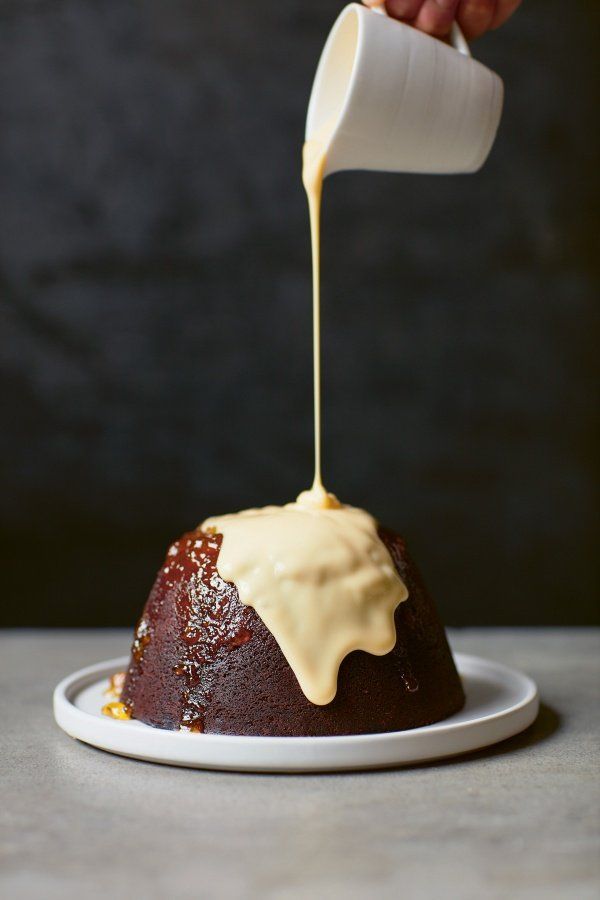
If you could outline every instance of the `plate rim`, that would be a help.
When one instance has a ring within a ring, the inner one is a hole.
[[[496,676],[496,680],[518,682],[522,692],[520,701],[463,722],[443,721],[409,730],[354,735],[318,736],[276,736],[201,734],[161,729],[133,720],[126,722],[101,718],[77,707],[74,700],[82,691],[128,665],[129,656],[120,656],[84,667],[68,675],[59,682],[53,692],[53,709],[56,722],[69,736],[118,755],[159,763],[198,768],[264,772],[338,771],[413,765],[423,762],[474,752],[518,734],[534,722],[539,710],[539,693],[536,683],[526,674],[502,663],[472,654],[453,653],[460,675],[475,674],[477,669],[483,668],[488,676]],[[482,740],[474,745],[471,740],[465,749],[419,754],[405,760],[399,752],[397,762],[334,761],[329,758],[331,751],[349,752],[353,749],[383,748],[418,743],[420,739],[441,739],[472,732],[474,728],[482,732]],[[276,764],[249,760],[237,763],[225,760],[221,762],[167,758],[169,746],[215,749],[257,751],[281,751],[282,757]],[[126,733],[130,736],[144,734],[162,753],[154,752],[150,749],[136,753],[108,746],[106,740],[90,739],[89,734],[82,737],[90,726],[109,736],[113,734],[120,744]],[[302,751],[308,749],[327,752],[327,758],[320,761],[313,754],[302,762],[285,759],[285,751]],[[483,733],[490,726],[506,725],[499,735],[484,737]]]

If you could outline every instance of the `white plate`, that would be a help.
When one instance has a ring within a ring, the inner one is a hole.
[[[72,737],[113,753],[153,762],[199,768],[246,771],[280,772],[333,771],[404,765],[466,753],[497,743],[523,731],[536,719],[539,705],[537,686],[530,678],[503,665],[470,655],[457,654],[455,658],[466,692],[466,704],[462,711],[437,724],[400,732],[332,737],[255,737],[202,734],[157,729],[134,720],[112,720],[101,713],[101,708],[107,700],[103,693],[110,675],[127,667],[128,657],[110,660],[81,670],[64,679],[54,691],[54,715],[59,726]]]

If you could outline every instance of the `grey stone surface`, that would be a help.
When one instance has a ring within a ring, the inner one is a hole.
[[[134,619],[169,541],[210,514],[292,499],[311,478],[310,264],[306,204],[300,184],[300,150],[309,89],[323,40],[344,0],[168,0],[5,0],[0,6],[0,401],[3,413],[0,447],[0,560],[5,582],[24,599],[0,614],[5,625],[126,625]],[[456,624],[595,624],[593,518],[595,397],[598,146],[594,135],[598,0],[527,0],[512,22],[478,42],[473,53],[506,79],[506,106],[498,139],[485,169],[473,176],[448,178],[344,173],[327,183],[323,236],[324,462],[330,489],[406,534],[448,622]],[[554,560],[568,561],[569,601],[566,605]],[[72,550],[67,568],[54,565],[67,545]]]
[[[600,887],[598,862],[599,806],[598,751],[600,634],[599,630],[470,630],[451,633],[454,647],[523,668],[537,680],[544,704],[537,723],[526,733],[492,749],[458,760],[395,771],[316,776],[270,776],[223,774],[163,767],[112,756],[71,740],[53,724],[50,691],[61,677],[84,665],[127,652],[130,635],[125,631],[5,632],[0,635],[1,712],[0,895],[20,900],[87,898],[273,898],[289,900],[320,898],[455,898],[459,900],[555,900],[597,898]]]

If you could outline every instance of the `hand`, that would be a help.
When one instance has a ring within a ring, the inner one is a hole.
[[[384,0],[387,13],[391,16],[401,20],[429,34],[439,37],[447,36],[455,19],[468,40],[476,38],[488,31],[501,25],[513,14],[520,4],[521,0]],[[381,4],[382,0],[362,0],[366,5],[373,7]]]

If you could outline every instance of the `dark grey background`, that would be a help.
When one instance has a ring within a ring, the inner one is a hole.
[[[2,423],[0,490],[3,624],[127,624],[135,619],[169,540],[211,513],[288,500],[310,483],[312,463],[310,285],[307,215],[298,172],[304,114],[318,52],[340,4],[335,0],[229,0],[222,2],[102,0],[17,0],[0,4],[0,204]],[[594,71],[596,4],[530,0],[508,26],[478,42],[474,53],[504,76],[508,96],[499,138],[485,169],[475,176],[441,177],[342,174],[327,183],[324,217],[325,472],[329,488],[406,534],[448,623],[588,623],[596,618],[593,545],[593,374],[598,348],[593,309],[593,272],[598,251],[593,211],[597,196]]]

